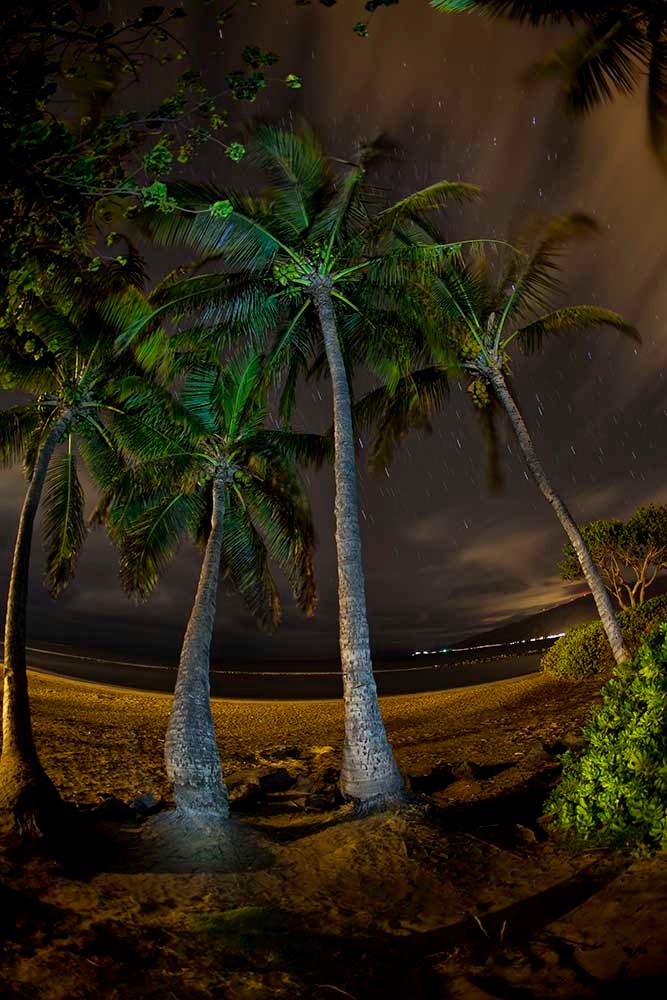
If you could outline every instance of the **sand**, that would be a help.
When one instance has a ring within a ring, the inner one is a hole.
[[[573,741],[597,694],[597,683],[563,684],[536,675],[472,688],[382,699],[384,718],[403,773],[419,778],[438,765],[454,768],[455,778],[401,814],[353,819],[348,807],[305,812],[293,791],[278,793],[237,813],[218,863],[195,843],[170,845],[159,825],[168,812],[144,821],[102,823],[88,845],[56,858],[0,853],[0,933],[4,933],[0,974],[0,995],[15,1000],[67,1000],[74,997],[253,1000],[351,997],[414,1000],[513,998],[659,997],[667,984],[667,870],[664,855],[641,861],[601,852],[573,855],[544,833],[539,819],[546,790],[557,779],[558,763],[553,752],[559,741]],[[36,737],[44,763],[66,797],[85,808],[111,793],[126,801],[142,794],[167,795],[160,756],[170,698],[31,675]],[[231,781],[261,766],[292,767],[307,781],[324,762],[337,766],[342,738],[342,708],[337,702],[214,702],[214,714],[224,766]]]

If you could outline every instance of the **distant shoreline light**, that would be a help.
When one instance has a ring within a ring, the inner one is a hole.
[[[481,644],[476,646],[451,648],[445,647],[434,650],[425,650],[412,652],[411,656],[426,655],[436,655],[446,653],[454,653],[462,651],[471,651],[479,649],[486,649],[510,646],[514,645],[532,643],[546,640],[562,638],[565,634],[564,632],[542,636],[534,637],[527,639],[523,639],[502,643]]]

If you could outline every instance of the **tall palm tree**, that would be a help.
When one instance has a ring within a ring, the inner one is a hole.
[[[121,579],[128,590],[147,597],[184,537],[191,536],[204,550],[197,589],[182,645],[174,697],[165,740],[165,768],[173,787],[178,819],[194,819],[216,827],[228,816],[228,801],[216,741],[210,703],[209,662],[220,576],[231,584],[260,623],[269,628],[277,627],[282,612],[270,566],[272,561],[286,573],[299,607],[310,617],[317,603],[312,561],[314,537],[309,506],[295,463],[321,453],[321,438],[268,428],[263,358],[255,353],[238,357],[225,367],[213,362],[195,362],[183,378],[176,409],[182,424],[165,425],[166,405],[155,409],[155,424],[172,437],[172,447],[133,467],[113,485],[104,516],[121,542]],[[140,390],[139,396],[150,411],[156,401],[156,389],[148,397]]]
[[[528,81],[556,77],[562,82],[566,107],[573,114],[585,113],[597,105],[612,99],[615,93],[623,95],[634,93],[643,77],[647,78],[647,108],[650,142],[662,166],[667,168],[667,8],[662,0],[645,0],[627,3],[592,0],[577,3],[554,0],[431,0],[432,7],[446,13],[480,12],[534,25],[564,22],[581,26],[579,33],[565,44],[549,52],[523,74]]]
[[[58,823],[62,809],[61,798],[41,765],[33,739],[26,669],[26,623],[30,559],[34,524],[40,506],[47,554],[45,584],[54,596],[64,588],[75,571],[78,555],[87,533],[84,512],[84,493],[77,472],[82,461],[97,486],[105,491],[122,468],[122,450],[114,434],[119,422],[140,420],[120,399],[123,377],[137,369],[129,350],[119,354],[114,345],[120,331],[102,318],[96,306],[127,279],[114,267],[96,275],[86,274],[85,281],[74,285],[72,273],[50,303],[28,294],[20,312],[21,331],[3,329],[0,341],[0,388],[30,394],[31,400],[0,411],[0,463],[6,466],[22,459],[28,483],[19,519],[7,599],[4,644],[2,751],[0,757],[0,811],[19,835],[41,835]],[[60,282],[52,282],[52,293]]]
[[[615,312],[594,306],[570,306],[544,312],[560,285],[558,274],[561,253],[567,240],[590,233],[595,225],[583,215],[552,218],[532,253],[512,251],[504,266],[493,271],[487,256],[477,249],[473,255],[444,263],[439,275],[423,283],[421,289],[428,362],[415,370],[395,373],[392,384],[375,390],[358,403],[356,414],[359,424],[377,428],[371,459],[384,464],[409,428],[425,424],[446,399],[448,371],[462,369],[470,376],[469,390],[474,403],[492,417],[494,404],[507,414],[530,474],[556,515],[577,555],[617,663],[627,658],[627,650],[604,583],[572,515],[546,474],[508,380],[510,347],[518,346],[526,355],[542,350],[544,337],[608,325],[638,340],[637,330]],[[414,333],[414,354],[424,356],[425,346],[421,330]]]
[[[337,170],[308,128],[293,131],[260,124],[251,138],[251,156],[268,179],[269,187],[258,195],[180,186],[174,196],[186,210],[152,220],[151,232],[169,243],[184,243],[225,263],[223,273],[196,275],[171,288],[172,305],[180,302],[184,311],[199,304],[208,323],[234,328],[257,340],[269,330],[275,333],[270,362],[275,371],[286,368],[283,412],[289,411],[300,369],[323,348],[333,396],[336,541],[338,564],[339,633],[345,704],[345,734],[341,779],[343,794],[365,807],[377,807],[403,799],[404,785],[388,742],[379,707],[372,669],[358,513],[354,438],[351,416],[350,368],[353,360],[363,361],[368,343],[381,341],[401,300],[400,292],[418,269],[428,268],[449,249],[423,237],[431,229],[423,213],[477,196],[478,188],[459,182],[440,182],[389,205],[369,177],[370,167],[384,159],[389,149],[380,142],[359,148],[351,161],[336,161]]]

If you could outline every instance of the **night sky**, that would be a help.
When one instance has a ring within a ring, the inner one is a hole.
[[[479,183],[485,194],[478,207],[454,208],[445,220],[452,237],[502,237],[537,215],[585,210],[599,221],[603,235],[569,255],[564,302],[597,304],[617,310],[641,329],[641,347],[610,330],[552,340],[541,357],[514,361],[514,380],[520,403],[547,470],[577,519],[629,515],[639,503],[667,501],[665,476],[667,317],[667,180],[652,159],[646,140],[643,96],[624,99],[573,123],[564,117],[553,87],[527,93],[515,82],[519,70],[560,35],[471,17],[447,18],[432,11],[425,0],[407,0],[374,16],[369,39],[358,39],[351,30],[363,4],[346,0],[333,9],[290,6],[286,0],[266,0],[263,6],[234,17],[224,43],[228,54],[251,42],[280,52],[276,75],[299,72],[305,84],[299,92],[272,85],[254,107],[265,116],[305,115],[333,155],[346,156],[354,139],[387,130],[405,151],[384,181],[396,197],[442,178]],[[362,469],[359,487],[372,644],[380,654],[423,648],[559,603],[585,589],[559,581],[556,565],[564,539],[560,526],[525,470],[509,435],[502,445],[505,485],[502,495],[490,495],[485,485],[483,447],[464,388],[454,383],[449,408],[437,420],[432,434],[409,437],[388,473],[374,479]],[[114,551],[98,529],[88,541],[76,580],[56,603],[40,589],[41,547],[35,544],[29,630],[31,639],[76,644],[131,658],[175,659],[195,587],[198,555],[185,546],[148,605],[136,607],[119,591]],[[286,594],[284,624],[274,637],[258,630],[238,599],[221,593],[214,645],[215,658],[310,658],[335,656],[337,637],[332,474],[328,469],[309,478],[318,534],[319,611],[311,622],[293,612]],[[198,21],[193,2],[186,30],[195,62],[214,91],[239,60],[213,52],[210,24]],[[19,471],[2,472],[0,503],[0,561],[8,570],[23,484]],[[298,415],[302,425],[328,426],[330,406],[326,382],[304,386]],[[214,178],[218,153],[210,151],[200,170]],[[243,185],[243,163],[234,168]],[[239,119],[250,109],[239,105]]]

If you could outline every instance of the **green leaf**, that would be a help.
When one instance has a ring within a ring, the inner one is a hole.
[[[42,503],[43,534],[46,551],[46,568],[44,583],[54,596],[61,592],[74,574],[79,552],[86,535],[84,515],[84,495],[77,473],[77,464],[70,435],[67,453],[52,460],[47,475]]]

